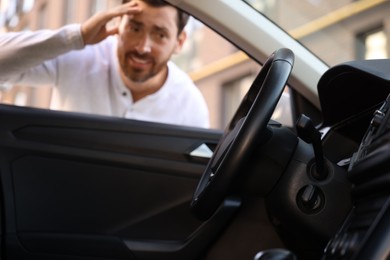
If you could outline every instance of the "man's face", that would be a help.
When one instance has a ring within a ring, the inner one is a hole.
[[[138,3],[142,10],[141,12],[135,15],[127,15],[122,18],[119,28],[119,36],[117,53],[121,69],[125,78],[134,82],[140,83],[144,82],[160,73],[165,73],[166,69],[166,65],[172,54],[180,50],[184,42],[185,36],[184,31],[178,36],[177,19],[177,10],[170,6],[162,7],[152,7],[141,1],[133,0]]]

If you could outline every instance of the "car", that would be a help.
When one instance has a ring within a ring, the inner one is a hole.
[[[323,48],[315,40],[311,50],[303,45],[308,39],[291,37],[309,29],[286,32],[273,20],[253,8],[255,1],[224,0],[166,0],[190,14],[223,36],[262,67],[225,129],[210,129],[164,124],[86,114],[0,104],[0,154],[1,202],[1,259],[69,259],[73,260],[90,259],[302,259],[386,259],[390,258],[389,155],[390,59],[345,59],[330,65],[319,57],[315,50]],[[288,95],[293,125],[285,124],[272,117],[287,84],[289,90]],[[387,1],[358,1],[351,6],[355,11],[368,5],[386,12],[388,8]],[[292,1],[279,2],[284,13],[289,14],[286,4]]]

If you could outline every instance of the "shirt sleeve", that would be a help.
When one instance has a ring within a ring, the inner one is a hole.
[[[71,24],[63,27],[57,30],[45,30],[21,32],[13,32],[0,35],[0,83],[9,83],[14,84],[19,83],[34,84],[55,84],[57,77],[57,66],[56,61],[57,57],[72,50],[82,49],[84,45],[81,33],[81,26],[78,24]]]

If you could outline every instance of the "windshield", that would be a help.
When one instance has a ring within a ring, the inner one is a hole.
[[[386,20],[388,20],[388,10],[382,7],[387,6],[383,4],[389,0],[362,0],[358,1],[348,0],[333,1],[313,0],[242,0],[272,20],[292,36],[304,45],[330,66],[354,59],[367,59],[388,58],[388,37],[390,30],[386,26]]]

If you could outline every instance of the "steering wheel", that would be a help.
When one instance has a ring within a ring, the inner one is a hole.
[[[267,60],[249,89],[242,101],[231,121],[226,128],[200,180],[192,198],[191,207],[192,214],[201,220],[207,220],[213,215],[228,194],[230,186],[239,173],[255,149],[266,141],[267,125],[280,98],[293,67],[294,59],[294,55],[292,51],[285,48],[274,51]]]

